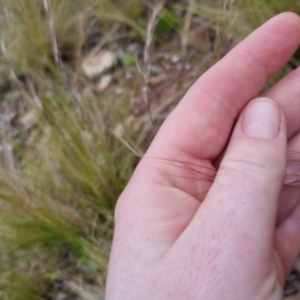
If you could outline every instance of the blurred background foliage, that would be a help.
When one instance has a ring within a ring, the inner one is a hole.
[[[0,66],[0,153],[1,157],[0,180],[0,300],[67,299],[103,299],[107,265],[113,231],[113,212],[116,201],[130,177],[135,167],[161,124],[188,88],[201,74],[220,59],[244,37],[272,16],[284,11],[300,12],[300,2],[296,0],[283,1],[271,0],[199,0],[157,1],[131,0],[0,0],[0,41],[1,45]],[[270,80],[266,87],[270,86],[298,65],[300,56],[298,51],[288,64]],[[89,68],[102,63],[104,54],[112,56],[111,62],[100,72],[94,76],[88,75],[86,63],[90,63]]]

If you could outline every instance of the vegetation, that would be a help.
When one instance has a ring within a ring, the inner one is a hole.
[[[162,7],[159,1],[120,0],[0,0],[0,37],[1,45],[0,68],[0,151],[1,157],[0,180],[0,300],[62,299],[103,299],[106,271],[113,228],[113,209],[119,195],[129,179],[136,165],[162,122],[194,80],[223,56],[248,33],[276,13],[287,10],[300,12],[300,1],[254,0],[241,1],[217,0],[190,0],[166,1]],[[99,88],[99,78],[89,78],[83,70],[83,57],[107,49],[116,56],[115,64],[106,72],[112,79],[108,86]],[[300,58],[297,52],[291,62],[275,77],[270,80],[269,85],[294,68]]]

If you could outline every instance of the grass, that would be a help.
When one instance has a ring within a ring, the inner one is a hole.
[[[268,18],[283,10],[300,11],[298,1],[283,2],[262,0],[251,0],[247,2],[217,1],[168,1],[152,25],[154,32],[153,38],[147,44],[147,29],[153,8],[144,1],[134,0],[127,1],[91,0],[62,1],[58,0],[47,1],[50,5],[47,11],[40,0],[0,0],[1,12],[0,19],[2,51],[0,69],[1,78],[0,89],[3,104],[16,107],[16,116],[12,118],[10,126],[0,128],[0,147],[10,146],[13,151],[1,152],[3,157],[0,173],[0,299],[18,300],[49,299],[103,299],[106,271],[113,229],[113,210],[117,199],[130,177],[138,160],[149,144],[156,130],[195,78],[218,60],[244,36]],[[114,75],[112,84],[104,91],[95,90],[96,80],[85,78],[81,66],[82,57],[96,46],[116,52],[121,49],[126,52],[110,72]],[[169,81],[168,75],[163,82],[153,70],[161,59],[160,53],[181,56],[181,64],[200,65],[195,70],[179,71],[178,65],[172,67],[179,74]],[[34,116],[35,125],[26,130],[21,120],[30,114]],[[143,103],[141,87],[147,85],[149,90],[148,104]],[[293,68],[291,64],[286,66],[278,76],[273,78],[269,84],[273,83]],[[133,54],[126,50],[129,45],[137,45],[139,50]],[[150,52],[150,60],[144,64],[142,52]],[[149,103],[153,120],[148,117]],[[127,73],[131,74],[130,80],[126,79]],[[297,54],[293,61],[300,59]],[[148,75],[145,83],[145,71]]]

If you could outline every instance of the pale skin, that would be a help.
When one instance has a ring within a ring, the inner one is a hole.
[[[281,189],[285,180],[298,180],[296,173],[300,171],[299,163],[287,162],[288,153],[300,153],[300,134],[296,134],[300,126],[300,68],[293,71],[257,100],[251,101],[257,97],[268,79],[284,65],[300,44],[300,18],[293,13],[284,13],[273,18],[250,35],[207,72],[194,84],[164,123],[118,201],[115,213],[116,224],[107,282],[106,300],[163,299],[250,300],[282,299],[284,279],[290,271],[300,251],[300,188]],[[215,162],[221,158],[220,165]]]

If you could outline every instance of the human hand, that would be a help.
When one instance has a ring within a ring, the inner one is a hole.
[[[257,299],[281,299],[284,280],[292,267],[300,250],[300,189],[282,189],[286,168],[287,153],[300,152],[300,134],[295,134],[300,126],[300,69],[295,70],[266,92],[263,98],[247,103],[256,97],[268,79],[289,59],[300,43],[300,19],[292,13],[284,13],[273,18],[249,36],[218,63],[204,74],[191,88],[163,125],[118,201],[115,214],[116,225],[107,283],[106,300],[131,299]],[[289,173],[300,172],[300,166],[290,161],[287,169]],[[216,162],[228,144],[227,149],[220,165],[216,167]],[[295,180],[295,175],[288,175],[287,179]]]

